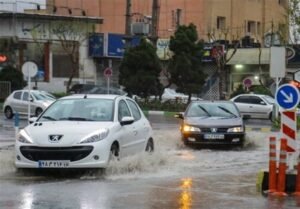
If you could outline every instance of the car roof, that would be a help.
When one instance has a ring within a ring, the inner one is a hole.
[[[240,94],[236,96],[270,96],[266,94],[259,94],[249,93],[247,94]]]
[[[61,99],[73,99],[84,98],[84,97],[88,98],[92,98],[99,99],[99,98],[104,99],[111,99],[113,100],[117,98],[118,97],[120,97],[129,98],[121,95],[107,94],[73,94],[75,95],[71,95],[60,98]]]
[[[229,100],[192,100],[191,103],[232,103],[233,105],[233,102]]]

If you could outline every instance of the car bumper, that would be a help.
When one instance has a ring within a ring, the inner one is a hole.
[[[194,144],[213,145],[243,145],[245,136],[245,133],[218,133],[214,134],[210,133],[192,134],[188,134],[184,133],[183,135],[182,133],[182,140],[183,140],[185,144]],[[212,137],[207,137],[210,136]]]
[[[16,143],[15,153],[15,166],[18,168],[103,168],[107,167],[109,159],[110,151],[108,143],[98,143],[74,146],[66,147],[43,147],[39,146]],[[79,147],[84,148],[90,147],[90,152],[84,154],[80,151]],[[74,150],[77,150],[75,154],[71,152]],[[47,165],[45,166],[44,162],[47,162]],[[67,157],[71,155],[74,157]],[[52,163],[49,165],[50,161]]]

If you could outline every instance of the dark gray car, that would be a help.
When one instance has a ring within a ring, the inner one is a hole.
[[[174,116],[183,120],[182,121],[180,127],[183,142],[187,145],[191,144],[210,145],[230,145],[243,146],[245,134],[245,128],[243,120],[239,111],[234,103],[230,101],[195,101],[191,102],[184,113],[179,113]]]

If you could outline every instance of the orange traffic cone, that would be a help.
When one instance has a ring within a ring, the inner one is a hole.
[[[268,191],[269,193],[276,192],[277,187],[276,183],[277,175],[276,158],[276,138],[274,137],[270,137],[269,152],[269,189]]]
[[[299,155],[298,160],[297,170],[296,185],[295,192],[292,194],[297,196],[300,197],[300,157]]]
[[[283,138],[281,140],[280,154],[279,165],[279,169],[277,185],[277,191],[273,193],[272,194],[276,196],[287,196],[286,192],[285,194],[286,180],[286,171],[287,167],[286,163],[287,157],[287,139]]]

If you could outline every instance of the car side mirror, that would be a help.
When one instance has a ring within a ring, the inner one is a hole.
[[[261,101],[260,103],[261,105],[265,105],[267,104],[263,101]]]
[[[29,124],[30,124],[34,123],[37,119],[37,117],[32,117],[30,118],[29,119]]]
[[[184,119],[184,117],[182,113],[177,113],[173,116],[176,118],[180,119]]]
[[[126,116],[122,118],[120,122],[121,126],[132,124],[134,122],[134,118],[130,116]]]

